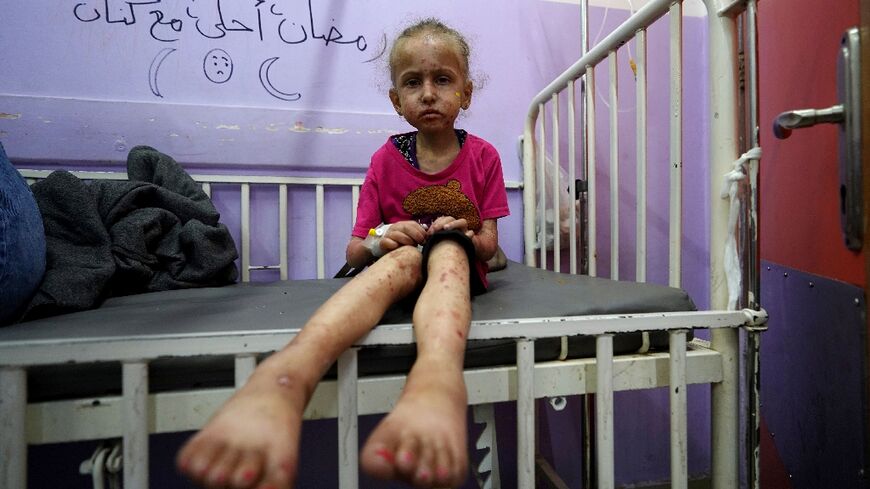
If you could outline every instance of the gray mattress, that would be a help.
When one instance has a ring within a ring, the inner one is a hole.
[[[98,309],[26,322],[0,329],[0,342],[91,337],[133,337],[141,335],[301,328],[313,311],[348,279],[325,279],[239,284],[223,287],[168,291],[109,299]],[[489,274],[490,291],[473,299],[473,320],[627,313],[695,311],[694,303],[683,290],[670,287],[554,273],[510,261],[506,269]],[[120,365],[113,364],[36,367],[30,370],[28,385],[30,401],[116,394],[120,384]],[[161,358],[150,365],[151,391],[164,391],[197,387],[230,386],[233,381],[233,360],[228,357]],[[360,354],[360,374],[368,374],[408,371],[416,352],[412,345],[364,348]],[[505,340],[470,341],[467,349],[466,367],[513,363],[515,356],[514,342]],[[390,308],[381,324],[411,323],[413,300],[406,300]],[[569,339],[569,357],[594,356],[594,338],[579,336]],[[561,350],[560,340],[536,340],[536,358],[540,361],[557,358]],[[640,333],[616,336],[614,345],[615,353],[625,353],[638,349],[642,342]],[[666,345],[664,336],[652,340],[653,348]],[[85,375],[89,382],[80,382]]]

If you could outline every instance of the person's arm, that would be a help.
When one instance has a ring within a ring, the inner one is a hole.
[[[352,236],[346,248],[346,260],[349,265],[354,268],[360,268],[370,263],[373,259],[371,252],[362,244],[364,240],[356,236]]]
[[[496,219],[483,219],[481,230],[471,236],[474,245],[477,258],[482,261],[487,261],[495,255],[498,249],[498,232]]]
[[[378,245],[383,252],[381,256],[401,246],[416,246],[425,242],[427,236],[425,228],[415,221],[408,220],[391,224],[389,228],[379,240]],[[353,236],[348,244],[346,251],[346,259],[348,264],[355,268],[363,267],[371,263],[375,258],[369,248],[364,244],[365,239]]]

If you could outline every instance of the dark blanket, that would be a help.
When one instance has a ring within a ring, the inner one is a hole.
[[[33,185],[32,189],[44,221],[47,245],[47,268],[42,284],[26,310],[25,320],[98,307],[106,297],[173,289],[223,285],[236,282],[237,272],[234,262],[238,255],[229,231],[219,220],[219,215],[208,197],[175,160],[150,147],[137,145],[128,155],[128,181],[97,180],[85,182],[65,171],[55,171],[45,179]]]

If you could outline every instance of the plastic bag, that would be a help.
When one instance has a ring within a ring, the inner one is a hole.
[[[542,241],[542,231],[545,231],[546,239],[544,244],[548,250],[553,249],[554,243],[556,213],[554,203],[558,201],[558,210],[560,245],[562,250],[567,250],[570,242],[570,232],[572,224],[570,212],[571,206],[575,206],[575,225],[579,224],[581,215],[580,208],[580,202],[570,194],[570,182],[565,169],[557,165],[546,155],[544,166],[544,174],[536,177],[545,179],[545,198],[546,202],[542,203],[540,181],[536,185],[536,241],[535,248],[540,250]],[[556,190],[558,199],[554,199],[553,192],[553,174],[557,170],[559,174],[559,182]],[[541,223],[540,209],[545,205],[544,223]],[[579,225],[577,233],[579,237]]]

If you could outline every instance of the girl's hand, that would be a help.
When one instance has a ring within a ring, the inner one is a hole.
[[[424,243],[428,235],[425,228],[416,221],[407,220],[409,221],[402,221],[392,224],[382,238],[380,245],[381,249],[386,253],[402,246],[416,246]]]
[[[436,219],[428,229],[428,233],[430,236],[435,233],[444,230],[457,230],[466,234],[469,238],[473,238],[474,232],[468,229],[468,224],[466,219],[456,219],[450,216],[443,216]]]

